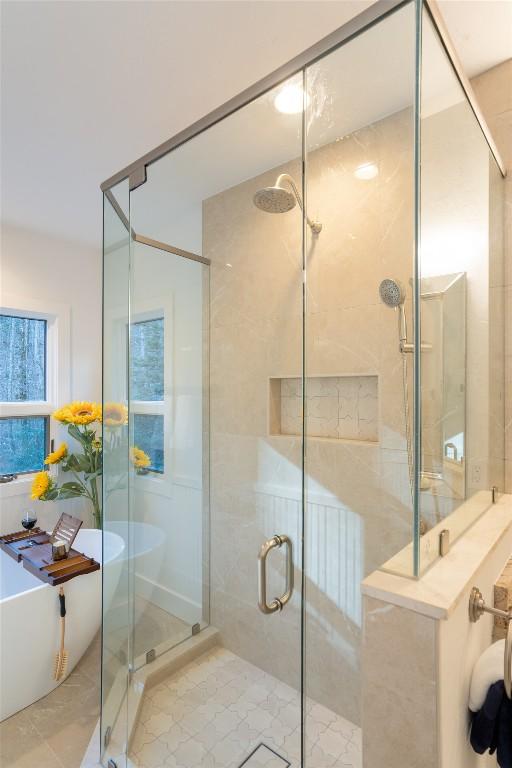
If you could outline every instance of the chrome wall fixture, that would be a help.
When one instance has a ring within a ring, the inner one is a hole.
[[[292,542],[286,534],[274,535],[274,536],[263,544],[258,555],[258,606],[261,612],[265,614],[269,614],[282,610],[291,597],[293,592],[293,557]],[[286,546],[286,581],[285,592],[278,598],[273,598],[269,605],[267,602],[267,557],[271,550],[276,548],[280,548],[283,544]]]
[[[477,622],[485,612],[503,619],[507,622],[507,633],[505,642],[504,659],[504,681],[505,691],[508,699],[512,699],[512,611],[504,611],[493,607],[487,606],[481,592],[478,587],[473,587],[470,594],[469,605],[469,618],[472,623]]]

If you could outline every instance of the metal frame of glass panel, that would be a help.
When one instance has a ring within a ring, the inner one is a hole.
[[[188,127],[113,175],[101,184],[101,189],[104,193],[123,180],[129,178],[131,191],[146,182],[146,167],[157,161],[177,147],[219,122],[228,116],[333,50],[382,20],[389,14],[410,2],[415,2],[422,8],[427,8],[456,74],[503,176],[505,176],[505,166],[480,108],[473,90],[463,70],[435,0],[380,0],[376,3],[306,50],[262,79]]]

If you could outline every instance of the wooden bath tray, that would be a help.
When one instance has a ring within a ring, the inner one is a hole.
[[[28,531],[20,531],[0,537],[0,548],[23,565],[24,568],[44,582],[55,586],[63,583],[77,576],[100,570],[100,564],[92,558],[71,548],[69,550],[66,558],[56,561],[52,560],[52,542],[59,538],[64,524],[69,531],[72,520],[77,522],[75,534],[66,536],[67,541],[73,541],[82,522],[67,515],[64,522],[61,517],[51,536],[39,528]]]

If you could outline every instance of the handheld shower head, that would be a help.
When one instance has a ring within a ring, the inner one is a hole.
[[[277,179],[275,185],[258,190],[253,197],[253,201],[256,207],[261,210],[268,213],[283,213],[292,210],[297,202],[303,211],[303,205],[302,200],[296,185],[292,177],[288,174],[280,174]],[[306,216],[307,222],[314,234],[318,234],[322,228],[322,224],[312,221]],[[291,192],[283,186],[285,182],[291,187]]]
[[[396,308],[403,304],[405,300],[405,292],[399,281],[387,278],[380,283],[379,290],[380,297],[384,304],[392,308]]]
[[[379,294],[381,299],[386,306],[398,310],[399,316],[399,334],[400,350],[405,352],[407,344],[407,324],[404,304],[405,300],[405,292],[400,282],[397,280],[386,278],[380,283],[379,290]]]

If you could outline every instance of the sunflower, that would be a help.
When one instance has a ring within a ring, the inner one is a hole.
[[[53,417],[60,422],[77,425],[86,425],[96,421],[101,421],[101,406],[95,402],[76,401],[62,407],[53,413]]]
[[[123,403],[105,403],[103,410],[103,423],[109,427],[116,427],[126,425],[128,420],[128,409]]]
[[[62,461],[67,455],[68,451],[68,447],[65,442],[60,445],[58,449],[50,453],[46,458],[44,463],[48,465],[56,464]]]
[[[40,499],[51,489],[52,481],[47,471],[41,471],[36,474],[32,483],[31,492],[31,497],[33,500]]]
[[[130,458],[133,465],[137,468],[146,468],[151,465],[151,461],[149,456],[141,449],[135,446],[130,449]]]

